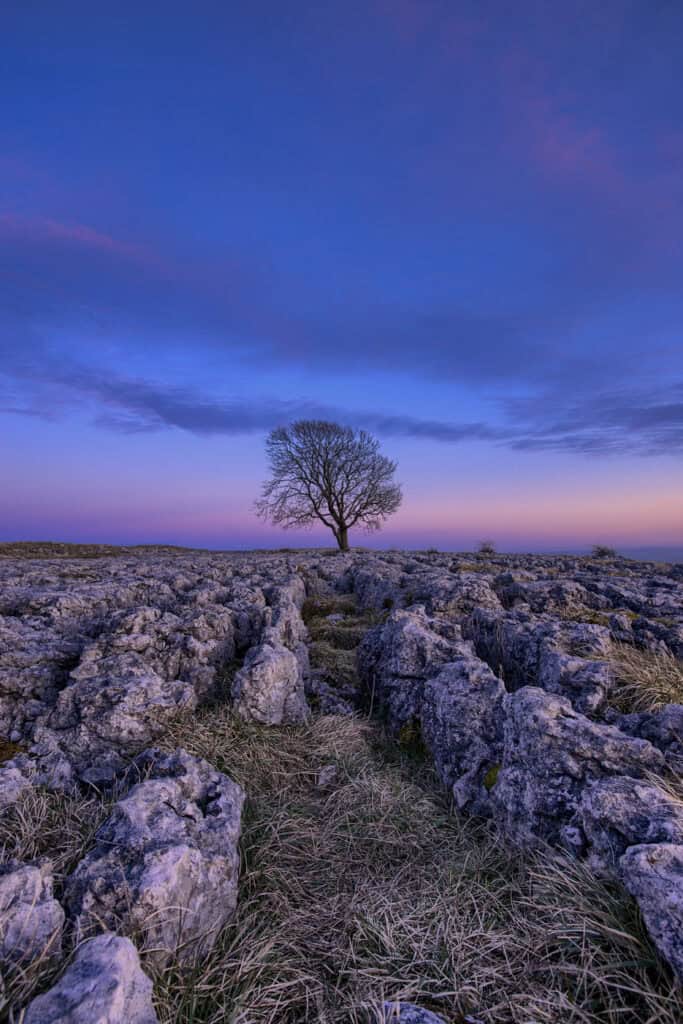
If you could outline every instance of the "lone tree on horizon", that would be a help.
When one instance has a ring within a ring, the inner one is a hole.
[[[393,479],[397,464],[380,453],[378,440],[367,432],[321,420],[300,420],[288,426],[273,429],[265,442],[271,477],[263,484],[262,497],[255,503],[258,516],[286,528],[306,527],[318,520],[332,531],[340,551],[349,551],[348,531],[358,523],[367,530],[378,530],[385,519],[397,510],[402,500],[401,488]]]

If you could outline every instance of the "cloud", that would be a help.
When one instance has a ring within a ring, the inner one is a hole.
[[[447,378],[488,387],[509,383],[543,385],[558,378],[585,386],[604,377],[606,363],[593,344],[582,343],[575,337],[594,300],[584,280],[575,294],[564,278],[558,288],[546,288],[526,303],[496,300],[482,308],[462,302],[440,303],[398,298],[390,304],[378,302],[371,296],[345,296],[324,305],[324,313],[314,313],[310,281],[288,270],[277,273],[269,263],[237,252],[219,261],[190,256],[184,260],[130,240],[116,238],[88,224],[0,215],[0,300],[6,312],[26,327],[32,323],[93,334],[99,339],[143,336],[145,348],[176,348],[224,355],[237,354],[245,364],[278,366],[300,364],[325,373],[339,370],[341,351],[346,369],[408,373],[426,380]],[[640,349],[640,339],[621,338],[618,371],[627,374],[634,349]]]
[[[0,411],[53,419],[75,408],[89,407],[99,428],[130,434],[175,429],[203,436],[263,433],[278,425],[304,418],[327,419],[370,430],[384,437],[399,437],[450,444],[478,441],[517,450],[566,452],[597,456],[620,454],[675,455],[683,454],[683,380],[660,392],[636,391],[599,395],[573,404],[557,393],[531,398],[506,400],[502,405],[500,422],[450,421],[355,410],[302,397],[285,401],[267,396],[217,398],[188,387],[175,386],[139,378],[130,378],[74,364],[64,364],[45,354],[39,364],[25,360],[3,370],[13,384],[4,402],[0,394]],[[24,402],[17,398],[23,388]]]

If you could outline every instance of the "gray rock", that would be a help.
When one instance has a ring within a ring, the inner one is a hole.
[[[578,841],[572,821],[580,803],[584,787],[594,780],[615,775],[624,775],[637,778],[650,771],[661,771],[664,766],[664,756],[650,744],[642,740],[629,738],[614,727],[596,724],[574,710],[567,700],[534,687],[526,687],[505,698],[504,707],[505,714],[503,762],[494,787],[491,791],[498,821],[510,838],[520,845],[533,844],[537,839],[567,845],[575,850]]]
[[[383,1018],[384,1024],[446,1024],[444,1018],[432,1012],[413,1004],[404,1002],[385,1002],[383,1008]]]
[[[204,761],[179,750],[170,755],[151,750],[137,759],[136,770],[148,776],[115,805],[112,815],[98,831],[95,845],[67,880],[64,899],[80,936],[104,927],[141,935],[146,950],[161,964],[170,958],[191,959],[211,948],[218,933],[231,916],[236,906],[239,863],[238,843],[244,793],[238,785]]]
[[[679,979],[683,982],[683,846],[670,844],[640,845],[630,847],[620,859],[619,868],[623,883],[636,900],[650,935],[661,954],[671,964]]]
[[[503,615],[486,608],[475,610],[463,627],[464,635],[473,641],[477,654],[489,663],[495,672],[501,671],[507,688],[511,691],[530,684],[568,698],[576,709],[587,714],[594,713],[603,706],[612,687],[612,680],[609,662],[610,644],[609,631],[601,626],[554,619],[547,615],[537,616],[518,610]]]
[[[464,656],[444,665],[437,675],[425,682],[421,714],[423,738],[432,756],[440,778],[452,790],[456,806],[473,814],[486,815],[491,813],[490,792],[502,759],[504,686],[485,663],[472,656]]]
[[[306,701],[304,681],[299,660],[294,653],[275,639],[274,642],[261,644],[248,652],[243,666],[235,675],[232,688],[232,695],[236,714],[245,719],[268,725],[297,724],[307,720],[309,709]]]
[[[365,689],[367,700],[383,713],[391,730],[396,734],[406,725],[420,720],[424,687],[428,678],[436,673],[442,665],[460,655],[471,652],[471,648],[461,641],[458,645],[446,639],[434,630],[435,623],[421,607],[392,612],[385,624],[368,632],[357,651],[359,678]]]
[[[112,750],[122,753],[134,752],[161,735],[170,720],[182,710],[194,710],[198,702],[196,691],[191,684],[177,679],[166,680],[151,669],[141,654],[128,651],[95,660],[87,660],[71,673],[71,683],[61,692],[54,708],[44,723],[47,730],[58,736],[60,746],[72,758],[94,760],[98,754]],[[45,740],[45,733],[41,730],[35,734],[38,739]]]
[[[22,1024],[159,1024],[152,1002],[152,982],[142,971],[136,949],[130,940],[109,933],[105,933],[84,943],[58,982],[47,992],[37,997],[28,1005]]]
[[[683,704],[669,704],[655,712],[646,712],[623,715],[613,714],[608,720],[626,734],[647,740],[662,751],[671,767],[680,772],[683,768]]]
[[[338,770],[336,764],[330,764],[322,767],[318,770],[316,781],[316,786],[319,788],[324,788],[336,781]]]
[[[446,573],[441,570],[422,574],[407,583],[405,601],[410,594],[410,603],[423,603],[430,615],[448,615],[460,617],[478,607],[502,608],[501,603],[488,578],[481,573],[473,572]]]
[[[619,859],[629,846],[643,844],[668,843],[683,844],[683,804],[669,796],[657,786],[631,778],[614,777],[599,780],[587,785],[582,794],[578,817],[587,841],[589,862],[596,872],[613,874]]]
[[[60,903],[53,898],[53,877],[50,863],[24,864],[12,861],[0,866],[0,962],[25,964],[42,955],[47,959],[61,956],[62,932],[65,915]]]
[[[21,763],[26,761],[25,757],[8,761],[0,765],[0,812],[15,803],[21,796],[32,788],[31,778],[26,766]]]

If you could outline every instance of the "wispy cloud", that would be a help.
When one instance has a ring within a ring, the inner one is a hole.
[[[481,442],[521,450],[543,450],[599,455],[621,454],[676,455],[683,453],[683,380],[656,394],[643,390],[601,395],[575,404],[564,402],[556,395],[504,402],[499,422],[441,420],[369,411],[351,411],[341,406],[301,397],[285,400],[266,396],[249,398],[212,396],[193,388],[170,385],[144,379],[129,378],[83,366],[59,364],[46,355],[40,364],[17,363],[13,371],[5,365],[4,375],[16,385],[0,405],[0,411],[53,418],[76,408],[89,408],[97,426],[126,434],[176,429],[202,436],[263,433],[278,425],[303,418],[327,419],[369,429],[385,437],[402,437],[451,444]],[[23,390],[24,402],[17,397]]]

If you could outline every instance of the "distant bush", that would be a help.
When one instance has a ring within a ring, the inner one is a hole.
[[[614,548],[604,545],[599,544],[592,547],[592,557],[597,558],[612,558],[617,557],[617,553]]]
[[[482,555],[490,556],[496,554],[496,548],[494,543],[490,540],[482,540],[478,547],[478,553]]]

